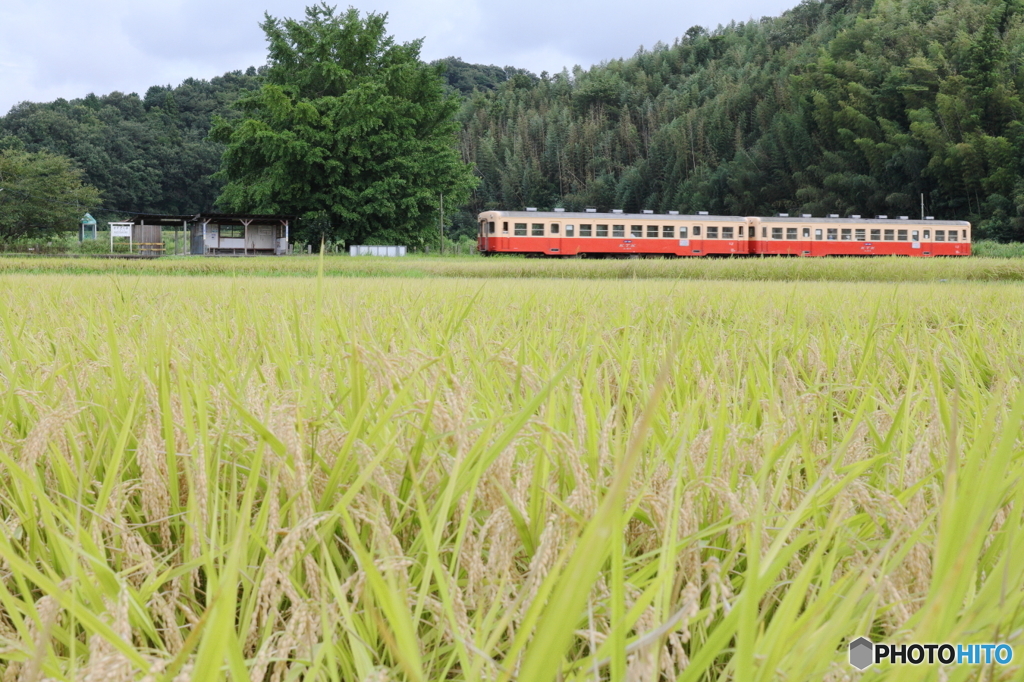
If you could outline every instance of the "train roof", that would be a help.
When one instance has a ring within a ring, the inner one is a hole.
[[[893,218],[847,218],[784,216],[745,216],[676,214],[571,212],[547,211],[509,211],[494,209],[480,214],[493,214],[510,218],[554,218],[578,221],[582,220],[631,221],[652,221],[681,220],[694,222],[721,221],[742,221],[755,218],[763,223],[786,223],[799,222],[821,224],[903,224],[927,226],[932,225],[952,225],[970,227],[970,223],[966,221],[949,221],[930,219],[925,220]]]
[[[893,218],[836,218],[789,216],[774,216],[770,217],[757,217],[763,223],[782,222],[830,223],[843,224],[904,224],[928,226],[937,224],[942,225],[953,225],[969,227],[970,223],[966,221],[948,221],[929,219],[925,220]]]
[[[508,218],[554,217],[578,220],[584,219],[603,220],[636,220],[640,221],[649,220],[682,220],[695,221],[718,220],[741,221],[746,219],[741,216],[702,215],[658,214],[644,213],[640,214],[630,213],[562,212],[532,211],[514,211],[494,210],[481,213],[494,213]]]

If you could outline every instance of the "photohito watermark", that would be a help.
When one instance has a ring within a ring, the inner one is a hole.
[[[871,665],[887,662],[894,665],[950,664],[965,665],[989,664],[1006,665],[1013,661],[1014,652],[1011,645],[1003,643],[969,644],[922,644],[918,643],[904,644],[894,644],[874,643],[865,637],[859,637],[849,643],[849,663],[859,670],[864,670]]]

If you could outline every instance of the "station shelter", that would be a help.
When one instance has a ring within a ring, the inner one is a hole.
[[[296,216],[286,215],[256,214],[202,213],[189,218],[190,253],[197,255],[283,255],[288,253],[289,233],[290,227]]]

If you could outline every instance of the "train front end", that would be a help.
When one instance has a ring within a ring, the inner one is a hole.
[[[478,214],[478,235],[477,246],[478,252],[484,255],[491,255],[501,250],[501,246],[498,234],[496,230],[496,222],[498,218],[498,212],[494,211],[489,211]]]

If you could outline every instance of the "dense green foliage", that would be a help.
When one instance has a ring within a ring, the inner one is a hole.
[[[976,223],[978,238],[1024,241],[1024,109],[1020,97],[1024,83],[1024,4],[1019,0],[809,0],[779,17],[732,24],[710,32],[694,26],[670,46],[660,44],[628,58],[540,78],[517,68],[467,64],[454,56],[435,63],[448,92],[463,95],[461,146],[463,160],[475,163],[481,184],[463,207],[446,197],[446,212],[456,220],[455,236],[473,234],[475,213],[489,207],[551,206],[707,211],[744,215],[790,212],[918,215],[922,193],[927,214]],[[175,88],[152,87],[144,98],[119,94],[43,104],[22,103],[0,120],[0,133],[31,151],[44,149],[72,157],[85,171],[85,179],[102,190],[108,207],[175,213],[209,209],[223,182],[212,177],[224,146],[207,138],[212,116],[238,117],[230,104],[260,85],[255,69],[206,82],[190,80]],[[352,234],[352,222],[370,216],[347,196],[339,234]],[[328,232],[339,213],[324,203],[306,230]],[[380,214],[364,226],[375,235],[397,210],[375,197]],[[412,211],[426,212],[425,198]],[[289,93],[305,97],[297,84]]]
[[[261,89],[239,100],[242,120],[217,119],[210,137],[227,145],[220,176],[227,181],[218,203],[232,211],[298,214],[304,217],[298,236],[309,241],[421,244],[434,236],[438,206],[442,193],[456,206],[464,202],[474,181],[470,167],[460,159],[456,146],[458,98],[444,94],[439,67],[429,67],[419,60],[420,40],[398,45],[385,31],[386,15],[370,13],[363,19],[354,7],[341,15],[325,3],[307,8],[304,20],[267,18],[262,26],[269,43],[268,66]]]
[[[0,150],[0,242],[23,238],[44,238],[78,228],[78,221],[84,212],[94,207],[100,199],[96,189],[82,182],[82,174],[68,158],[46,152],[33,153],[12,149]]]
[[[519,82],[533,84],[539,80],[535,75],[525,70],[510,66],[502,67],[491,65],[470,64],[456,57],[449,57],[432,62],[431,66],[438,66],[442,68],[444,81],[450,88],[466,96],[472,95],[476,91],[496,91],[500,85],[511,79],[515,79]]]
[[[482,182],[469,209],[470,214],[486,207],[556,206],[697,211],[744,215],[799,211],[816,214],[918,214],[922,192],[927,213],[949,219],[968,219],[980,226],[979,236],[1024,239],[1024,132],[1020,94],[1024,88],[1024,6],[1017,0],[837,0],[826,2],[807,1],[778,18],[728,25],[710,33],[696,26],[673,45],[639,51],[634,57],[531,82],[516,78],[500,85],[496,92],[475,92],[462,110],[464,155],[476,163]]]
[[[44,150],[69,157],[83,170],[85,181],[101,190],[105,207],[118,210],[97,213],[97,218],[119,219],[125,211],[165,213],[192,213],[212,208],[220,185],[210,177],[218,169],[222,146],[207,139],[213,115],[236,116],[231,107],[241,93],[254,87],[259,75],[253,67],[246,72],[233,72],[207,81],[190,78],[176,87],[152,86],[143,97],[117,92],[102,96],[90,95],[80,99],[41,104],[22,102],[0,119],[0,142],[30,151]]]

